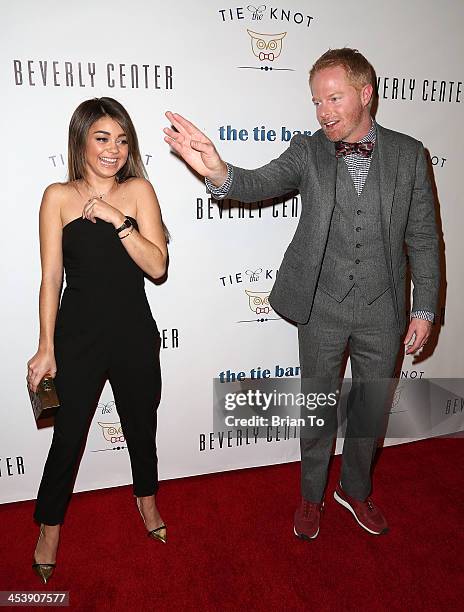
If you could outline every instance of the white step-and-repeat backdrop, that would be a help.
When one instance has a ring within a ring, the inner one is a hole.
[[[308,71],[314,60],[330,47],[352,46],[361,50],[377,69],[379,97],[378,122],[422,140],[430,153],[446,250],[445,276],[449,289],[438,314],[441,326],[438,345],[417,361],[406,357],[402,367],[402,379],[457,378],[462,374],[462,237],[464,214],[461,206],[463,111],[464,4],[456,1],[409,0],[371,3],[312,0],[296,0],[250,5],[220,3],[215,0],[159,2],[113,0],[110,4],[84,0],[74,5],[53,0],[26,0],[1,7],[2,177],[1,202],[2,328],[0,430],[0,502],[35,498],[51,438],[52,427],[37,429],[25,387],[26,362],[36,350],[38,334],[38,295],[40,280],[38,211],[43,189],[50,183],[66,180],[67,125],[76,106],[88,97],[112,96],[124,104],[135,122],[146,169],[158,195],[171,236],[169,277],[161,287],[147,283],[148,298],[162,334],[163,397],[159,410],[158,442],[161,479],[297,460],[299,443],[292,430],[269,430],[264,438],[255,437],[252,427],[241,436],[226,430],[215,433],[212,426],[213,378],[228,380],[236,373],[298,376],[297,329],[260,302],[271,289],[284,251],[296,227],[300,211],[299,196],[251,206],[211,203],[203,185],[169,150],[162,137],[165,110],[182,112],[213,138],[224,158],[244,167],[256,167],[281,154],[293,133],[318,130],[308,85]],[[77,491],[131,483],[128,454],[109,385],[100,398],[75,487]],[[443,419],[458,412],[457,400],[443,406]]]

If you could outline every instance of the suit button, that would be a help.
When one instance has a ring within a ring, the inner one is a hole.
[[[358,215],[360,215],[362,211],[360,210],[358,210],[356,211]]]
[[[356,246],[356,248],[360,248],[362,245],[359,243],[357,243]]]
[[[359,258],[358,260],[357,258],[355,261],[356,264],[359,264],[360,262]]]
[[[350,280],[354,280],[352,279],[354,278],[352,274],[350,274],[349,277]]]
[[[361,229],[361,227],[356,227],[356,231],[359,232]]]

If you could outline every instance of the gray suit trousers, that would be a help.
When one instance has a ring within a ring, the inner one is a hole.
[[[352,373],[352,383],[347,405],[347,424],[342,459],[341,483],[345,493],[362,501],[369,495],[371,488],[371,468],[381,424],[385,419],[386,404],[391,390],[390,378],[393,374],[401,342],[390,288],[369,305],[355,285],[341,303],[317,287],[309,323],[298,325],[299,347],[302,382],[302,391],[333,391],[339,387],[343,357],[347,348],[350,356]],[[323,497],[327,479],[327,472],[337,426],[337,407],[317,407],[313,414],[324,418],[325,424],[323,428],[311,427],[312,432],[301,433],[301,488],[303,498],[313,502],[320,502]]]

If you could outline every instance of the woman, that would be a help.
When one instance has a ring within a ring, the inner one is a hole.
[[[68,150],[69,181],[53,184],[45,190],[40,210],[40,240],[42,271],[40,294],[40,334],[38,351],[28,362],[28,384],[33,391],[47,372],[54,376],[60,404],[55,420],[54,434],[38,494],[34,517],[40,524],[40,533],[34,555],[33,569],[46,583],[55,566],[59,535],[81,450],[99,395],[107,377],[111,385],[131,461],[134,495],[149,535],[166,543],[166,528],[156,507],[154,495],[158,487],[156,447],[156,413],[161,387],[159,360],[160,336],[149,307],[144,288],[144,273],[154,279],[165,275],[167,256],[166,235],[156,195],[145,175],[135,130],[127,111],[113,98],[85,100],[75,111],[70,122]],[[66,273],[66,287],[58,310],[64,266]]]

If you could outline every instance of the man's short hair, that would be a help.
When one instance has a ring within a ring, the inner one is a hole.
[[[367,60],[358,50],[345,47],[338,49],[330,49],[317,59],[310,71],[309,76],[310,83],[315,74],[324,69],[340,66],[344,68],[351,83],[356,89],[360,90],[366,85],[371,84],[375,91],[375,77],[373,68]]]

